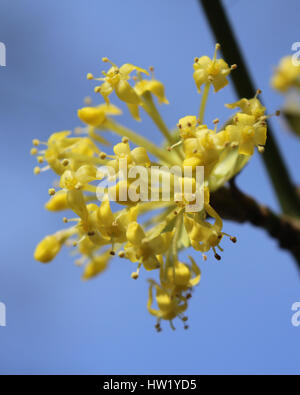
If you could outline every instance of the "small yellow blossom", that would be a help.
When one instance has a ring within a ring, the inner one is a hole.
[[[108,250],[106,252],[98,256],[93,257],[86,265],[82,277],[85,281],[86,280],[90,279],[98,275],[107,269],[109,261],[112,257]]]
[[[300,73],[300,65],[295,65],[293,62],[292,56],[287,56],[282,58],[279,65],[276,69],[271,81],[271,84],[273,88],[281,92],[285,92],[291,88],[295,87],[299,89]]]
[[[215,54],[213,59],[211,59],[207,56],[203,56],[199,58],[195,58],[194,65],[194,72],[193,76],[197,87],[199,92],[200,92],[202,85],[212,83],[214,88],[215,92],[217,92],[228,84],[227,77],[234,68],[236,68],[236,65],[229,67],[227,63],[222,59],[216,59],[216,52],[219,47],[217,43]]]
[[[128,82],[130,75],[133,71],[137,71],[148,75],[149,73],[145,70],[139,67],[135,66],[131,64],[123,64],[120,68],[106,58],[102,58],[104,62],[110,62],[112,66],[107,73],[103,72],[104,76],[105,77],[96,79],[96,80],[103,81],[101,85],[95,88],[95,91],[100,93],[103,97],[107,104],[109,101],[108,96],[114,91],[120,100],[130,104],[140,104],[140,99],[138,95]]]
[[[247,155],[253,155],[254,150],[255,146],[258,147],[262,147],[265,145],[267,137],[267,128],[265,120],[259,121],[261,120],[256,121],[255,116],[242,113],[237,113],[234,119],[234,123],[226,127],[225,131],[226,130],[230,137],[231,144],[238,146],[238,150],[240,154]]]
[[[53,260],[60,250],[61,246],[61,245],[58,239],[55,235],[50,235],[52,236],[47,236],[40,242],[36,248],[34,255],[34,258],[39,261],[45,263],[47,263]]]
[[[147,235],[144,231],[142,227],[136,222],[131,222],[128,227],[126,235],[128,242],[124,247],[127,257],[133,262],[141,262],[146,270],[151,270],[159,268],[159,261],[157,255],[163,254],[169,247],[172,236],[172,232],[166,232],[151,238],[147,237]]]
[[[97,127],[103,124],[107,118],[108,115],[119,115],[121,114],[121,110],[117,108],[117,107],[110,104],[103,104],[96,107],[84,107],[78,110],[78,116],[81,121],[89,125]]]
[[[169,321],[173,329],[174,329],[172,322],[173,318],[180,317],[186,311],[188,306],[186,298],[180,295],[174,295],[169,291],[160,286],[154,282],[151,282],[149,289],[149,296],[147,305],[148,311],[158,319],[158,324],[157,328],[160,329],[159,322],[161,319]],[[157,310],[152,307],[153,301],[153,287],[156,293],[155,298],[158,308]]]

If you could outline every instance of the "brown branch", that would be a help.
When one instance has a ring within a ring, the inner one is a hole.
[[[278,241],[280,248],[287,250],[291,253],[296,260],[299,270],[300,268],[300,221],[287,216],[279,216],[266,206],[260,204],[251,197],[245,194],[238,189],[234,182],[231,182],[230,187],[223,187],[211,194],[211,201],[212,205],[224,219],[231,220],[240,223],[250,223],[255,226],[265,229],[270,236]]]

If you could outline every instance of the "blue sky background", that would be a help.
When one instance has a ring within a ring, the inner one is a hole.
[[[223,241],[225,249],[221,263],[215,263],[213,259],[201,264],[203,275],[189,308],[190,331],[183,331],[179,322],[174,333],[166,324],[159,335],[153,330],[154,320],[146,311],[147,291],[146,275],[134,282],[129,278],[134,266],[131,262],[116,260],[107,272],[91,282],[83,283],[80,278],[81,270],[73,265],[73,260],[65,249],[49,266],[33,261],[33,251],[38,240],[61,227],[61,216],[46,212],[43,207],[53,178],[50,172],[37,177],[32,174],[34,160],[29,154],[32,137],[46,140],[51,132],[72,128],[78,125],[76,111],[85,96],[91,94],[93,84],[85,79],[86,72],[100,73],[102,56],[108,56],[118,64],[128,61],[143,67],[155,66],[157,78],[164,82],[170,105],[161,109],[167,124],[173,126],[181,116],[196,113],[200,101],[192,77],[193,57],[213,53],[214,41],[197,0],[108,1],[94,0],[34,0],[0,0],[0,40],[7,46],[7,67],[0,68],[1,199],[0,300],[7,305],[7,328],[0,327],[0,373],[147,374],[246,373],[300,373],[300,329],[291,325],[291,305],[300,299],[300,276],[292,259],[260,230],[227,222],[224,231],[238,236],[238,245]],[[299,20],[300,3],[296,0],[226,0],[225,4],[257,85],[263,92],[264,101],[270,113],[280,107],[283,98],[270,89],[269,80],[273,68],[282,56],[290,53],[292,42],[300,41]],[[277,204],[258,154],[239,178],[239,186],[276,210]],[[279,120],[273,119],[275,133],[295,181],[300,184],[299,163],[300,142],[287,132]],[[229,114],[223,105],[236,99],[232,88],[228,87],[218,94],[210,96],[206,118],[208,123],[217,117],[224,121]],[[125,112],[122,121],[159,143],[160,136],[147,119],[137,125]]]

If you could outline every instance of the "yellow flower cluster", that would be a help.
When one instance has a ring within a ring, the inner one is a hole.
[[[179,254],[190,247],[202,253],[203,259],[207,259],[206,253],[212,250],[216,260],[222,259],[217,250],[223,251],[220,244],[224,236],[228,236],[233,243],[237,239],[224,232],[222,220],[210,203],[210,188],[220,166],[225,166],[227,156],[234,153],[237,158],[252,156],[255,146],[262,152],[266,141],[266,122],[265,109],[256,97],[227,105],[231,109],[240,109],[221,130],[217,131],[218,120],[214,121],[215,126],[212,131],[203,123],[206,101],[211,84],[216,92],[228,84],[227,77],[236,66],[229,67],[225,61],[216,57],[217,47],[213,59],[203,56],[194,60],[194,79],[198,91],[204,85],[199,117],[189,115],[179,119],[176,130],[172,132],[167,128],[153,100],[154,95],[160,103],[167,103],[163,84],[154,78],[153,68],[150,68],[151,78],[147,70],[128,64],[118,67],[106,58],[102,60],[112,66],[98,79],[91,74],[87,75],[87,79],[101,81],[94,91],[101,94],[106,103],[94,106],[87,106],[78,110],[78,115],[84,126],[76,129],[73,135],[69,130],[52,134],[46,143],[34,139],[31,154],[36,155],[39,166],[34,169],[35,175],[50,168],[59,177],[54,187],[49,189],[50,200],[46,204],[46,208],[51,211],[71,210],[75,214],[74,218],[63,218],[66,228],[44,238],[37,246],[34,255],[36,260],[46,263],[54,259],[63,245],[72,246],[80,257],[75,261],[77,265],[83,266],[83,279],[87,280],[104,271],[115,254],[134,263],[136,267],[130,277],[137,279],[141,269],[157,272],[157,280],[149,280],[149,297],[147,306],[150,313],[157,318],[156,329],[161,330],[161,320],[168,320],[173,329],[173,319],[179,318],[188,329],[186,312],[193,289],[199,283],[201,274],[198,262],[190,256],[188,264],[179,260]],[[197,166],[204,166],[204,205],[200,212],[188,212],[188,201],[176,199],[151,201],[123,199],[119,198],[122,192],[127,192],[131,182],[114,177],[115,184],[104,187],[104,194],[100,203],[97,194],[97,186],[105,177],[100,166],[110,166],[118,172],[125,158],[128,170],[137,165],[149,170],[151,166],[159,164],[168,166],[191,167],[194,171]],[[111,116],[120,115],[122,111],[110,103],[109,97],[113,93],[127,105],[134,119],[140,120],[140,108],[146,112],[166,139],[161,147],[139,134],[117,123]],[[112,155],[102,150],[107,141],[103,135],[110,130],[123,138],[114,146]],[[114,204],[110,199],[112,189],[116,197]]]

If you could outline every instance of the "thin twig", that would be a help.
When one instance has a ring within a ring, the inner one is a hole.
[[[264,229],[270,236],[278,241],[280,248],[287,250],[291,253],[296,260],[297,265],[300,270],[300,221],[287,216],[280,216],[276,214],[268,207],[260,204],[251,197],[239,190],[233,180],[228,187],[223,187],[219,189],[211,195],[211,201],[213,206],[224,219],[231,220],[240,223],[249,223],[257,227]]]

